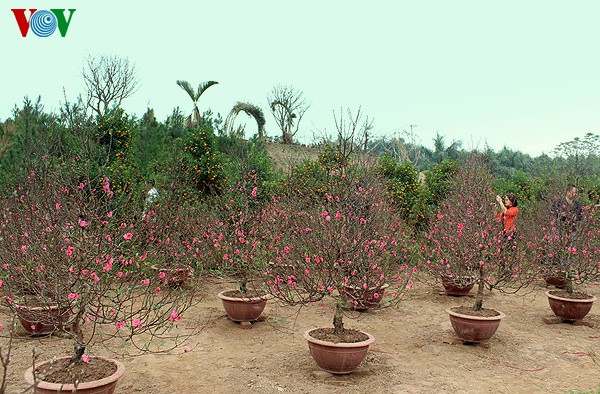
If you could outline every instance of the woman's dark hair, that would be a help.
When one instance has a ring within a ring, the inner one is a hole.
[[[516,195],[512,193],[507,193],[506,196],[511,202],[511,203],[513,207],[517,207],[518,205],[518,200]]]

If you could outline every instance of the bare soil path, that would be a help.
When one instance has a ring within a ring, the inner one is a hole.
[[[218,291],[233,287],[233,282],[226,279],[207,279],[202,287],[202,300],[183,320],[180,328],[183,332],[201,324],[204,328],[184,348],[168,355],[148,355],[124,359],[127,371],[116,390],[121,393],[361,393],[369,392],[400,393],[567,393],[571,390],[590,390],[600,386],[600,306],[594,306],[584,325],[560,324],[546,324],[543,319],[553,317],[542,287],[524,296],[506,295],[496,292],[487,295],[486,306],[498,309],[507,315],[495,336],[485,344],[464,345],[454,334],[445,309],[451,306],[472,304],[473,297],[453,298],[441,294],[441,289],[420,284],[413,294],[396,307],[354,315],[359,319],[345,319],[345,326],[370,332],[377,338],[366,359],[354,374],[338,377],[319,370],[311,359],[303,332],[311,328],[329,326],[333,315],[333,304],[330,300],[299,309],[281,306],[271,300],[267,306],[263,320],[246,329],[228,320],[217,296]],[[71,344],[67,339],[58,337],[30,338],[20,329],[15,340],[8,378],[8,393],[19,393],[27,389],[22,377],[25,369],[31,365],[32,348],[36,348],[41,353],[40,360],[70,354]],[[589,286],[584,289],[600,297],[600,286]],[[110,357],[103,348],[97,347],[91,351]],[[0,315],[0,320],[6,327],[9,323],[7,315]]]

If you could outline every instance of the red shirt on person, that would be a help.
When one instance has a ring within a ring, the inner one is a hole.
[[[494,218],[498,221],[503,220],[505,234],[509,235],[513,233],[516,229],[516,218],[518,214],[518,207],[509,207],[505,213],[500,213]]]

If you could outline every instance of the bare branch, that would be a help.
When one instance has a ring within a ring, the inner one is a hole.
[[[90,109],[98,115],[102,115],[112,108],[119,107],[124,99],[132,95],[137,90],[139,83],[136,67],[129,63],[128,59],[115,56],[103,56],[98,58],[89,56],[82,72],[86,89],[88,106]]]

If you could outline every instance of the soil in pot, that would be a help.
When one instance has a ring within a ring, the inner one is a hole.
[[[366,334],[360,331],[352,329],[346,329],[340,334],[336,334],[333,328],[321,328],[310,331],[310,336],[314,338],[319,340],[324,341],[335,343],[355,343],[368,340],[370,338]]]
[[[253,291],[249,291],[245,293],[242,293],[238,290],[229,290],[221,293],[224,296],[233,298],[246,299],[261,298],[265,298],[265,293],[263,292]]]
[[[117,366],[112,362],[106,360],[94,358],[90,358],[88,363],[81,361],[69,366],[69,359],[61,359],[52,364],[44,364],[36,369],[36,376],[41,377],[43,381],[51,383],[72,383],[76,381],[83,383],[102,379],[113,374],[117,371]]]
[[[500,313],[496,310],[484,308],[478,311],[477,311],[470,307],[461,306],[459,307],[455,307],[451,308],[452,311],[458,313],[465,315],[479,317],[493,317],[500,316]]]
[[[124,375],[125,371],[124,365],[118,361],[106,359],[101,357],[91,356],[88,362],[81,361],[69,366],[70,357],[63,357],[55,361],[42,363],[35,366],[37,381],[34,388],[34,392],[43,394],[60,393],[68,393],[75,392],[83,394],[113,394],[119,379]],[[24,376],[27,383],[34,386],[34,381],[33,366],[26,371]]]

